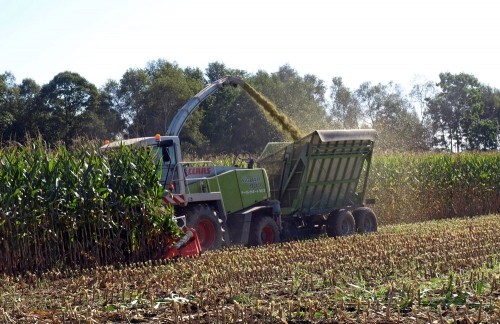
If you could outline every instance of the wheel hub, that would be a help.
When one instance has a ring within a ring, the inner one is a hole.
[[[206,250],[211,248],[215,243],[216,239],[216,231],[215,227],[210,220],[205,219],[200,221],[197,225],[195,229],[197,232],[202,249]]]
[[[267,225],[262,229],[261,236],[262,244],[269,244],[274,243],[275,239],[275,236],[273,228],[269,225]]]

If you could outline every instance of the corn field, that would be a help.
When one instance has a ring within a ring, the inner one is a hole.
[[[0,149],[0,261],[0,273],[12,274],[45,271],[49,269],[85,268],[124,262],[136,262],[154,259],[161,254],[164,240],[175,231],[171,218],[172,211],[163,209],[160,202],[162,188],[158,181],[156,159],[149,150],[132,151],[126,147],[110,151],[103,155],[95,144],[81,145],[70,150],[62,146],[49,148],[40,140],[33,140],[25,146],[6,146]],[[373,207],[381,224],[389,224],[500,212],[500,153],[469,154],[400,154],[375,156],[372,165],[367,196],[377,201]],[[219,156],[211,158],[216,164],[245,166],[243,162],[248,156]]]
[[[206,253],[195,259],[180,259],[174,262],[153,261],[128,265],[119,264],[80,271],[68,270],[46,272],[39,276],[28,273],[23,276],[0,276],[0,321],[4,323],[54,323],[69,322],[94,323],[99,322],[128,323],[352,323],[497,323],[500,318],[500,214],[475,218],[459,218],[410,224],[382,226],[377,233],[336,238],[321,237],[317,239],[283,243],[255,248],[235,247]]]
[[[53,149],[46,147],[42,140],[34,140],[23,147],[15,145],[2,148],[0,154],[0,261],[0,273],[16,273],[28,271],[41,271],[56,267],[89,267],[126,261],[142,261],[152,257],[164,233],[172,231],[171,213],[161,209],[160,199],[162,190],[155,172],[155,160],[148,151],[133,153],[125,147],[102,156],[96,145],[81,146],[70,151],[62,146]]]
[[[468,153],[452,154],[446,153],[406,154],[375,155],[373,160],[369,179],[367,197],[376,198],[376,203],[373,208],[382,224],[389,224],[478,215],[500,212],[500,153]]]

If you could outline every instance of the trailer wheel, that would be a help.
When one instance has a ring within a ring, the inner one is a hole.
[[[278,243],[280,240],[280,231],[278,226],[274,219],[268,216],[262,216],[264,217],[257,218],[255,223],[251,227],[249,241],[250,245],[265,245],[274,243]]]
[[[203,251],[211,250],[220,248],[222,244],[222,229],[218,217],[213,209],[206,205],[202,204],[191,208],[187,211],[186,220],[187,218],[187,226],[193,228],[197,233],[202,250]]]
[[[376,232],[378,227],[377,220],[375,213],[371,209],[367,207],[361,207],[354,210],[353,213],[356,225],[356,231],[360,233],[365,233]]]
[[[330,214],[327,220],[327,235],[331,237],[343,236],[352,235],[355,231],[355,220],[351,212],[345,210],[340,211],[336,212]]]

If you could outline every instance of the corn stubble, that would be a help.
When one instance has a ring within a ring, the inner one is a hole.
[[[500,264],[498,260],[500,252],[500,214],[475,218],[434,221],[418,224],[381,227],[379,233],[339,238],[327,238],[285,243],[257,248],[238,247],[207,253],[196,259],[182,259],[168,263],[161,261],[102,267],[83,271],[47,272],[42,275],[4,276],[0,279],[0,322],[106,322],[231,323],[294,323],[298,322],[319,323],[407,323],[460,321],[464,323],[477,322],[493,322],[500,318]]]

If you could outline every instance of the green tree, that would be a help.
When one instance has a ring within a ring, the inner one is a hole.
[[[360,104],[364,115],[368,120],[372,128],[376,121],[378,113],[382,107],[386,91],[386,87],[381,84],[373,85],[369,82],[363,82],[355,92],[355,96]]]
[[[94,136],[85,132],[90,123],[94,122],[95,118],[89,118],[89,114],[95,113],[97,109],[99,101],[97,88],[92,84],[78,74],[71,72],[62,72],[57,75],[47,84],[42,87],[37,99],[38,103],[34,113],[36,123],[45,140],[51,143],[61,140],[66,144],[71,144],[74,139],[80,136]],[[95,126],[91,129],[95,130]]]
[[[279,68],[277,72],[271,74],[271,79],[273,82],[269,84],[269,88],[262,88],[262,92],[284,113],[301,129],[302,133],[306,134],[314,130],[331,127],[330,119],[326,114],[327,109],[325,104],[326,88],[323,82],[311,75],[307,75],[303,78],[290,65],[284,65]]]
[[[494,140],[498,135],[498,120],[494,119],[496,109],[495,104],[491,104],[491,97],[479,82],[477,78],[472,75],[463,73],[457,74],[448,73],[440,73],[440,81],[437,85],[442,89],[437,95],[428,101],[428,107],[427,112],[432,122],[432,128],[434,135],[436,145],[454,151],[497,148],[498,140]]]
[[[124,115],[121,113],[120,108],[121,108],[117,94],[119,90],[119,83],[113,80],[109,80],[99,91],[99,108],[97,113],[97,117],[102,120],[104,124],[103,126],[106,130],[106,134],[98,136],[101,139],[107,139],[109,140],[122,138],[126,132],[127,122]]]
[[[149,102],[146,110],[141,111],[154,117],[154,120],[149,120],[149,129],[158,129],[158,133],[165,133],[175,115],[193,95],[203,88],[204,81],[200,70],[189,68],[183,70],[178,65],[162,60],[149,63],[147,70],[151,80],[151,86],[148,92],[148,96]],[[189,151],[192,149],[193,144],[202,144],[206,141],[199,129],[202,114],[198,108],[189,118],[183,128],[180,134],[180,138],[183,143],[183,151]]]
[[[415,83],[412,88],[410,92],[410,98],[414,100],[418,105],[420,109],[420,115],[422,119],[425,119],[426,114],[427,102],[431,98],[435,96],[437,92],[436,86],[434,82],[427,80],[422,83]]]
[[[241,110],[241,88],[225,87],[209,97],[200,105],[199,112],[201,117],[200,130],[208,142],[201,147],[198,147],[198,152],[202,154],[228,152],[234,152],[246,144],[242,142],[235,146],[235,136],[238,132],[238,121],[245,112]],[[207,78],[207,84],[214,82],[228,75],[238,76],[247,79],[243,71],[228,68],[225,64],[218,62],[211,62],[205,70],[205,74]],[[250,106],[245,103],[245,107],[255,110],[255,104],[250,103]]]
[[[10,139],[12,127],[15,121],[15,114],[17,107],[17,94],[15,82],[15,78],[13,74],[9,72],[6,72],[0,75],[0,134],[2,137],[2,139]]]
[[[31,125],[33,125],[32,113],[36,110],[37,100],[41,87],[32,79],[24,79],[18,87],[18,96],[17,109],[15,115],[15,123],[12,125],[11,136],[18,141],[24,142],[26,136],[30,136],[34,137],[38,135],[32,131]]]
[[[378,136],[377,137],[376,149],[385,152],[407,152],[411,151],[416,152],[429,150],[430,147],[428,129],[422,124],[417,114],[413,111],[409,111],[403,110],[392,118],[387,120],[383,119],[378,120],[374,126],[377,131]]]
[[[126,131],[125,136],[135,137],[144,136],[144,129],[136,122],[134,126],[134,121],[141,111],[147,107],[148,97],[148,91],[151,85],[150,79],[147,73],[144,69],[129,69],[124,74],[120,80],[119,85],[112,83],[108,83],[105,88],[107,89],[114,107],[120,113],[126,124]]]
[[[355,93],[367,119],[368,126],[377,130],[378,136],[376,149],[386,151],[420,151],[429,149],[429,136],[425,126],[421,122],[417,115],[413,106],[398,84],[391,82],[386,85],[378,84],[373,86],[369,83],[363,83]]]
[[[361,107],[356,97],[351,92],[349,88],[344,85],[341,77],[335,77],[332,79],[331,92],[331,100],[332,104],[330,110],[333,121],[336,126],[343,129],[350,128],[357,128],[362,117],[362,112]]]
[[[475,127],[471,130],[471,135],[476,134],[478,138],[477,142],[471,144],[474,148],[485,149],[496,149],[500,147],[500,90],[487,86],[481,85],[481,100],[483,104],[482,109],[478,115],[479,119],[476,123],[471,126]],[[474,137],[470,137],[470,141],[474,141]]]
[[[240,88],[225,87],[207,99],[201,106],[203,113],[203,123],[199,126],[210,144],[204,147],[204,153],[220,152],[235,153],[242,151],[253,153],[259,153],[269,141],[289,140],[288,135],[273,123],[248,94]],[[231,69],[219,62],[212,62],[206,70],[207,82],[213,82],[227,75],[233,75],[240,76],[249,84],[271,101],[306,133],[315,129],[328,128],[330,124],[326,112],[325,96],[326,88],[323,82],[313,75],[299,76],[297,72],[288,65],[281,67],[278,72],[270,74],[261,70],[254,75],[249,75],[240,70]]]
[[[159,60],[154,62],[150,62],[145,71],[148,78],[147,85],[144,89],[145,102],[136,113],[133,119],[133,123],[130,127],[131,132],[140,136],[154,136],[156,132],[161,134],[165,133],[171,120],[179,108],[183,106],[193,93],[188,84],[182,70],[175,64],[163,60]]]
[[[312,74],[307,74],[303,77],[306,94],[309,100],[313,101],[321,105],[321,106],[326,107],[326,86],[323,80],[320,79],[316,76]]]
[[[499,121],[495,116],[496,109],[498,111],[498,106],[495,107],[495,100],[491,101],[492,90],[481,85],[479,91],[473,94],[478,97],[471,100],[475,103],[471,104],[470,110],[466,111],[464,125],[464,131],[467,144],[464,149],[475,150],[481,150],[498,149]]]
[[[269,121],[268,117],[249,95],[244,90],[230,90],[238,96],[234,101],[228,121],[232,131],[231,141],[227,147],[228,152],[241,153],[240,151],[248,152],[258,156],[268,142],[286,140],[286,138],[281,130],[273,123]],[[268,98],[274,103],[275,101],[266,90],[273,89],[274,81],[270,75],[260,70],[255,76],[249,76],[245,78],[245,81]]]
[[[118,83],[111,81],[107,83],[103,90],[107,95],[107,102],[109,107],[113,107],[115,111],[119,112],[125,124],[125,130],[117,137],[131,137],[152,136],[165,133],[171,121],[179,109],[197,92],[203,87],[203,74],[200,69],[190,68],[182,69],[176,64],[160,59],[148,63],[145,69],[128,69]],[[199,130],[200,112],[195,112],[188,121],[180,135],[183,142],[183,149],[190,149],[190,142],[203,142],[204,139]]]
[[[266,97],[298,127],[304,135],[314,130],[330,128],[331,124],[326,112],[325,96],[326,88],[323,82],[313,75],[308,75],[301,77],[289,64],[279,68],[277,72],[270,74],[261,70],[254,76],[249,77],[245,80]],[[290,141],[289,135],[285,133],[270,120],[268,116],[257,107],[246,93],[241,93],[241,100],[236,107],[241,107],[237,116],[238,120],[233,121],[238,131],[234,145],[243,142],[249,152],[260,152],[269,141]]]
[[[40,87],[33,79],[24,79],[20,84],[16,84],[14,75],[8,72],[0,75],[0,135],[3,140],[14,140],[19,142],[23,142],[26,136],[36,136],[37,134],[32,131],[32,113],[36,108],[36,99],[40,91]]]

